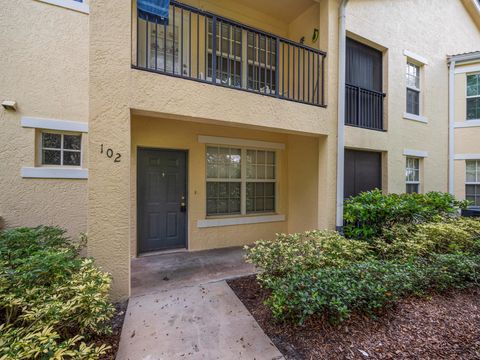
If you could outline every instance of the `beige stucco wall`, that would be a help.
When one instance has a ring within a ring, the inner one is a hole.
[[[21,178],[20,171],[23,166],[35,166],[36,149],[35,128],[21,128],[20,118],[26,116],[88,122],[88,15],[60,7],[32,0],[3,1],[0,16],[1,29],[0,38],[0,100],[15,100],[19,104],[16,112],[0,109],[0,186],[0,216],[4,218],[6,227],[48,225],[57,225],[67,229],[72,238],[86,231],[87,199],[87,180],[35,179]],[[88,146],[87,138],[83,143]]]
[[[403,154],[405,149],[424,151],[428,152],[428,157],[423,160],[423,191],[439,190],[447,191],[448,151],[448,80],[447,55],[477,50],[480,39],[480,32],[460,1],[443,0],[433,2],[417,0],[397,1],[391,0],[377,1],[353,0],[348,3],[347,14],[347,28],[349,35],[379,48],[384,54],[384,92],[388,93],[385,100],[387,132],[382,134],[351,128],[346,130],[346,147],[383,150],[388,153],[387,167],[384,167],[384,178],[387,182],[389,192],[405,192],[405,158]],[[403,53],[405,49],[427,59],[429,64],[422,67],[421,84],[421,115],[428,117],[428,124],[404,119],[403,115],[406,109],[405,70],[407,58]]]

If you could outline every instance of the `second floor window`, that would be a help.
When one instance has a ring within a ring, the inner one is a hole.
[[[466,160],[466,184],[465,182],[466,190],[466,199],[472,202],[474,206],[480,206],[480,160]]]
[[[467,100],[467,120],[480,120],[480,73],[476,73],[478,74],[473,74],[467,75],[467,90],[466,94]]]
[[[420,181],[420,162],[419,158],[407,157],[406,160],[406,193],[419,193]]]
[[[410,62],[407,62],[406,71],[406,86],[407,84],[406,93],[406,112],[410,114],[416,115],[420,115],[420,67]]]

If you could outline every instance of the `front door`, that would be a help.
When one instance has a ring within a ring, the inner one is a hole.
[[[186,247],[186,207],[187,203],[186,182],[186,164],[187,156],[186,151],[151,149],[138,149],[137,193],[138,235],[137,240],[139,253]]]
[[[381,153],[376,152],[345,150],[344,189],[344,197],[347,198],[351,197],[363,192],[372,190],[376,188],[380,189],[382,188],[381,179]]]

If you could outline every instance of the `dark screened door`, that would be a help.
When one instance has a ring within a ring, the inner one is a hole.
[[[381,189],[381,153],[375,152],[345,150],[344,194],[345,198],[357,195],[361,192],[372,190],[376,188]]]
[[[138,197],[137,201],[138,213],[138,252],[142,253],[154,251],[186,247],[186,152],[173,150],[138,149],[138,168],[137,177]]]

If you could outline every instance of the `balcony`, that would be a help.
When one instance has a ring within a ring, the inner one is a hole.
[[[384,113],[384,98],[386,94],[376,91],[367,89],[357,86],[346,84],[345,99],[345,124],[347,125],[374,130],[384,130],[383,111]]]
[[[133,68],[191,80],[311,105],[325,107],[325,52],[294,42],[290,40],[184,4],[172,1],[170,5],[169,25],[165,25],[137,18],[137,45],[136,60]]]

